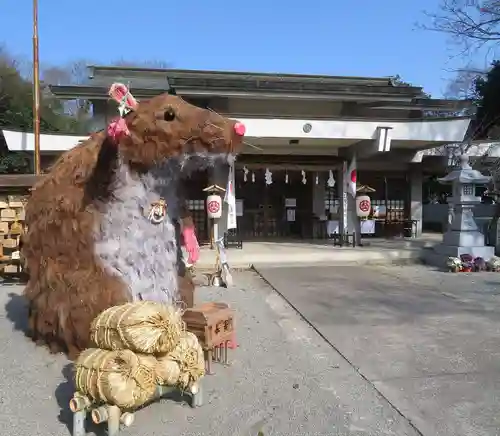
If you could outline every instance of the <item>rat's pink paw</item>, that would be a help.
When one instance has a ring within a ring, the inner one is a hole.
[[[185,246],[188,253],[188,263],[192,264],[196,263],[199,259],[200,249],[195,233],[194,228],[184,228],[183,231],[183,237]]]

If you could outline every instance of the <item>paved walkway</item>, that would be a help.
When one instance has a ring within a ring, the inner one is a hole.
[[[200,288],[196,296],[198,301],[215,300],[229,302],[237,313],[237,337],[240,347],[231,353],[233,364],[228,368],[216,367],[217,374],[204,379],[205,405],[197,410],[169,399],[150,405],[137,413],[134,425],[121,433],[125,436],[139,435],[144,436],[256,436],[261,429],[265,436],[419,436],[411,424],[404,418],[330,346],[298,316],[296,312],[254,273],[248,271],[235,274],[236,287],[231,289]],[[44,349],[38,348],[23,336],[26,320],[26,307],[19,286],[2,286],[0,292],[0,436],[68,436],[71,415],[68,411],[68,403],[73,389],[68,379],[71,375],[71,368],[64,357],[51,355]]]
[[[256,265],[258,269],[273,286],[277,288],[380,393],[425,436],[496,436],[500,433],[500,273],[451,274],[436,271],[423,266],[296,268],[267,268]]]
[[[235,268],[248,268],[255,264],[280,267],[288,265],[335,265],[413,263],[420,261],[422,248],[433,245],[441,239],[441,235],[435,234],[424,234],[420,239],[395,239],[389,240],[374,238],[363,239],[365,246],[356,248],[348,247],[339,247],[333,246],[333,242],[316,240],[308,241],[254,242],[245,242],[242,249],[229,248],[228,253],[230,265]],[[215,262],[215,252],[207,247],[203,247],[197,267],[201,269],[212,268]]]

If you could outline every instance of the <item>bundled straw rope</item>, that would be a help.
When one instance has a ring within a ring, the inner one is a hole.
[[[136,352],[150,354],[160,354],[167,353],[173,350],[185,329],[185,324],[182,319],[182,311],[173,307],[150,301],[142,301],[122,305],[109,308],[96,317],[91,326],[90,332],[92,341],[97,347],[110,350],[128,349]]]
[[[136,408],[141,406],[153,397],[156,388],[155,375],[155,369],[156,359],[152,356],[144,356],[138,355],[129,350],[112,351],[96,349],[88,349],[82,352],[74,364],[75,372],[75,384],[78,391],[88,396],[96,402],[105,402],[126,409]]]
[[[190,332],[184,332],[178,344],[173,351],[157,358],[156,373],[156,380],[159,384],[163,384],[171,386],[178,386],[185,390],[191,382],[195,382],[205,375],[205,367],[204,354],[201,346],[196,336]]]

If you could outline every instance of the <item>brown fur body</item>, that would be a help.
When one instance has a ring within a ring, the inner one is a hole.
[[[109,307],[130,301],[130,294],[125,283],[105,269],[95,253],[94,229],[99,226],[101,210],[112,194],[110,188],[118,156],[139,174],[164,159],[195,153],[200,154],[232,153],[241,140],[233,134],[234,122],[214,113],[192,106],[177,97],[163,95],[140,104],[137,110],[125,117],[129,132],[127,136],[111,140],[105,132],[100,132],[63,155],[55,164],[48,175],[35,185],[26,208],[26,223],[29,229],[23,239],[22,253],[29,271],[29,281],[24,292],[29,304],[29,332],[37,343],[48,345],[52,352],[67,352],[72,359],[83,349],[89,346],[89,325],[98,314]],[[178,282],[180,296],[187,306],[193,306],[194,285],[188,272],[182,272]],[[176,116],[174,120],[165,120],[163,114],[173,110]],[[184,225],[190,225],[189,216],[185,215],[182,220]]]

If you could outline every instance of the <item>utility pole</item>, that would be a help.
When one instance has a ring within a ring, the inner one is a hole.
[[[40,166],[40,93],[39,70],[39,57],[38,34],[38,0],[33,0],[33,108],[34,140],[34,171],[35,175],[39,175],[41,171]]]

